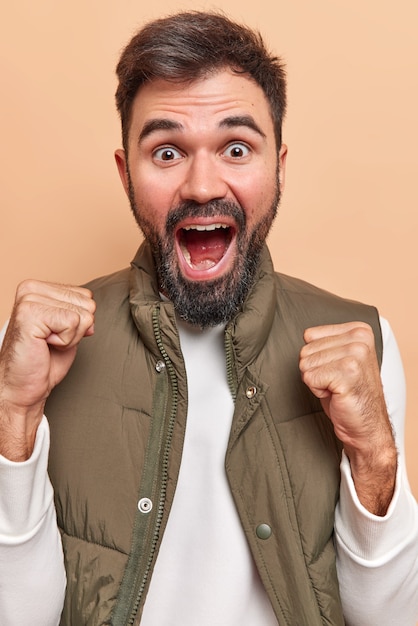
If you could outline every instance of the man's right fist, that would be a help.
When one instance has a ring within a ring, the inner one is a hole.
[[[66,375],[74,360],[77,347],[82,338],[93,334],[95,305],[92,294],[88,289],[30,280],[21,283],[17,289],[15,303],[0,353],[0,453],[12,460],[23,460],[31,455],[36,434],[36,430],[42,417],[45,402],[50,392]]]

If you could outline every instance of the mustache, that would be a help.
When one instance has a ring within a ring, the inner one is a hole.
[[[219,199],[215,199],[203,204],[197,203],[193,201],[186,201],[181,203],[176,207],[172,208],[167,215],[166,224],[167,233],[172,234],[180,222],[186,218],[209,217],[214,217],[225,216],[232,217],[236,222],[240,229],[244,229],[246,225],[246,215],[244,209],[238,204],[230,201]]]

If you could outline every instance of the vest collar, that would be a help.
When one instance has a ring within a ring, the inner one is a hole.
[[[256,359],[267,340],[272,325],[275,312],[275,289],[273,265],[267,246],[264,246],[260,258],[259,267],[254,285],[248,296],[243,308],[226,327],[226,333],[232,341],[236,366],[239,373]],[[171,302],[162,301],[159,293],[153,257],[149,243],[145,242],[140,247],[131,263],[130,284],[130,304],[133,317],[143,340],[146,344],[148,349],[155,351],[155,342],[152,330],[152,314],[157,304],[160,308],[160,317],[166,337],[175,349],[179,349],[174,307]]]

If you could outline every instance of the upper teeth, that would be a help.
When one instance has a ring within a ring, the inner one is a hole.
[[[214,230],[218,228],[222,228],[226,229],[229,227],[225,224],[219,223],[213,223],[215,224],[202,225],[198,224],[194,225],[189,225],[184,227],[184,230],[194,230],[192,229],[199,231],[210,231]]]

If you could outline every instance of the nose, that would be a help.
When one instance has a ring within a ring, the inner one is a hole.
[[[222,165],[216,161],[216,157],[212,157],[208,154],[197,154],[190,158],[189,166],[186,171],[180,191],[182,201],[192,200],[200,204],[203,204],[211,200],[225,198],[228,191],[228,186],[222,175]]]

